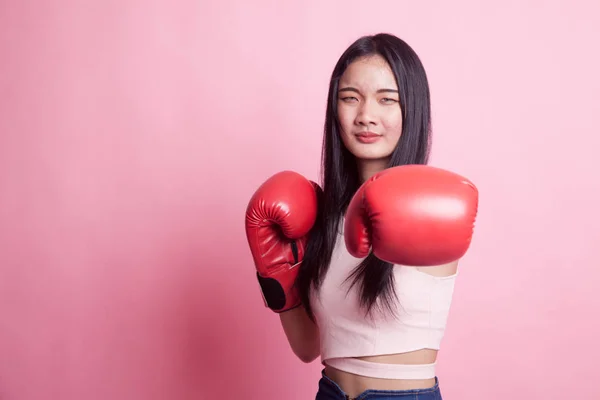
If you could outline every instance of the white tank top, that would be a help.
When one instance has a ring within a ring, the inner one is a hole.
[[[421,271],[414,267],[395,265],[393,270],[395,288],[398,299],[396,303],[396,315],[382,315],[378,310],[371,316],[365,316],[365,312],[359,303],[359,284],[349,289],[352,280],[346,278],[362,260],[349,254],[345,246],[342,227],[339,233],[330,266],[318,293],[312,292],[311,303],[320,333],[321,361],[336,367],[350,372],[361,373],[360,368],[352,371],[350,359],[345,365],[337,360],[351,357],[372,356],[401,353],[422,349],[439,349],[444,333],[452,299],[456,276],[436,277]],[[380,377],[391,377],[379,365],[371,376]],[[425,376],[417,373],[411,377],[417,379]],[[433,375],[431,367],[428,374]]]

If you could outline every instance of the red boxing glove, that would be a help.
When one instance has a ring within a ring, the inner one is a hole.
[[[445,264],[461,258],[470,247],[478,206],[478,191],[474,184],[465,178],[449,171],[425,165],[406,165],[387,169],[373,176],[362,185],[352,198],[347,211],[344,226],[346,247],[353,256],[358,258],[367,257],[372,246],[373,254],[380,259],[394,264],[410,266],[433,266]]]
[[[321,190],[317,184],[292,171],[283,171],[272,176],[259,187],[250,200],[246,210],[245,225],[247,238],[257,271],[257,275],[265,305],[275,312],[287,311],[300,305],[300,299],[294,285],[300,263],[303,259],[307,236],[315,222],[317,213],[317,191]]]

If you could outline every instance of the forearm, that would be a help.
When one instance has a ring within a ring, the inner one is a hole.
[[[308,317],[304,307],[300,306],[288,311],[279,314],[281,322],[289,343],[293,351],[299,359],[306,363],[314,361],[320,354],[320,343],[318,326]]]

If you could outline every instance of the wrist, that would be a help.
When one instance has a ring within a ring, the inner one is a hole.
[[[265,306],[275,312],[279,313],[291,310],[301,305],[300,295],[295,285],[295,281],[298,273],[298,269],[300,262],[288,268],[286,267],[265,276],[260,275],[257,271],[257,277]]]

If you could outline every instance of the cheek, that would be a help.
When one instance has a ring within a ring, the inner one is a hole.
[[[385,127],[387,132],[392,134],[395,136],[400,136],[402,129],[402,122],[403,122],[401,113],[394,113],[393,115],[389,115],[387,119],[386,117],[385,123]]]
[[[351,131],[354,119],[350,112],[346,109],[342,107],[338,107],[338,121],[342,131],[341,133],[345,134],[350,131]]]

